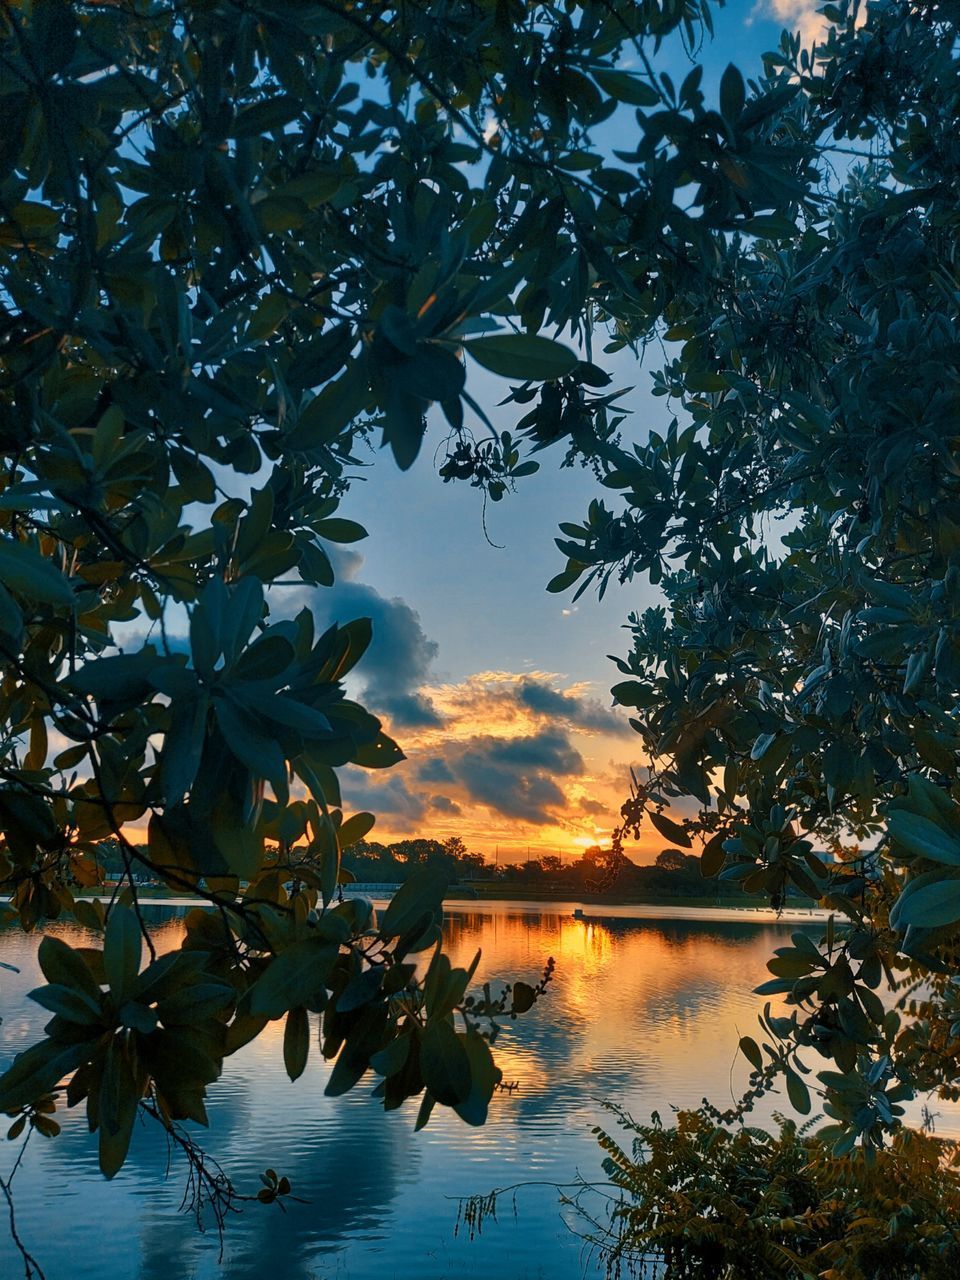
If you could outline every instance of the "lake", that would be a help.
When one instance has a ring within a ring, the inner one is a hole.
[[[267,1165],[288,1176],[304,1204],[249,1206],[229,1221],[221,1263],[216,1230],[199,1233],[191,1215],[180,1212],[185,1170],[174,1157],[168,1177],[166,1140],[153,1122],[137,1131],[126,1166],[111,1184],[101,1179],[84,1113],[57,1112],[64,1132],[51,1142],[34,1135],[14,1184],[19,1231],[52,1280],[448,1280],[554,1280],[599,1274],[573,1229],[575,1218],[546,1184],[522,1188],[474,1238],[456,1229],[457,1198],[511,1184],[602,1180],[601,1159],[591,1126],[614,1123],[601,1104],[610,1100],[643,1119],[658,1109],[669,1123],[670,1108],[695,1106],[704,1095],[723,1107],[746,1081],[747,1067],[735,1058],[738,1037],[754,1031],[758,999],[749,993],[766,978],[765,959],[798,925],[687,908],[684,919],[666,919],[663,912],[585,907],[586,920],[573,919],[574,904],[477,903],[448,907],[446,929],[451,960],[467,965],[478,947],[484,952],[477,978],[537,980],[549,955],[558,965],[548,998],[515,1024],[507,1023],[496,1045],[496,1058],[515,1090],[496,1094],[486,1128],[472,1130],[439,1106],[423,1133],[413,1133],[416,1104],[386,1115],[369,1095],[376,1076],[340,1100],[323,1097],[328,1068],[314,1051],[305,1075],[292,1085],[282,1070],[280,1022],[232,1059],[209,1095],[210,1133],[198,1133],[241,1191],[253,1194]],[[0,970],[0,1067],[38,1036],[49,1015],[24,997],[42,979],[34,959],[39,939],[8,930],[0,934],[0,960],[20,967],[19,975]],[[182,909],[148,906],[160,951],[179,945]],[[23,1274],[3,1224],[0,1228],[0,1276]],[[81,929],[59,924],[51,931],[75,944],[90,940]],[[938,1122],[938,1132],[960,1134],[955,1110]],[[8,1174],[16,1148],[0,1146],[3,1174]],[[764,1122],[781,1100],[774,1097],[756,1111]]]

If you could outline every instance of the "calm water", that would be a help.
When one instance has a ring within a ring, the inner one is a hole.
[[[458,1197],[521,1181],[603,1177],[591,1126],[611,1122],[600,1106],[605,1098],[646,1119],[654,1109],[696,1105],[704,1094],[722,1106],[746,1077],[742,1064],[733,1065],[738,1034],[754,1031],[756,999],[748,993],[766,977],[765,958],[789,937],[790,926],[697,919],[575,921],[566,907],[496,903],[451,908],[447,926],[451,959],[467,964],[479,946],[484,954],[478,978],[537,978],[549,954],[558,962],[548,1001],[502,1032],[496,1058],[518,1090],[495,1097],[487,1127],[474,1131],[438,1107],[425,1132],[413,1134],[415,1106],[385,1116],[364,1082],[343,1099],[322,1096],[328,1066],[315,1057],[297,1084],[288,1082],[281,1064],[281,1022],[228,1062],[222,1079],[210,1090],[208,1150],[227,1168],[241,1192],[254,1192],[267,1164],[286,1174],[307,1204],[248,1207],[229,1222],[222,1265],[215,1231],[199,1234],[191,1217],[179,1213],[184,1171],[175,1161],[166,1179],[167,1146],[154,1124],[137,1133],[126,1166],[111,1184],[97,1172],[95,1143],[81,1114],[59,1113],[65,1131],[50,1143],[34,1136],[15,1184],[19,1229],[51,1280],[209,1280],[441,1280],[458,1277],[492,1280],[555,1280],[597,1274],[550,1187],[525,1188],[475,1240],[454,1233]],[[24,997],[41,979],[35,960],[36,940],[9,931],[0,935],[0,958],[21,968],[20,975],[0,971],[0,1066],[37,1037],[48,1015]],[[160,949],[176,947],[182,932],[175,909],[154,908]],[[0,1276],[22,1274],[2,1224],[0,1228]],[[12,1144],[0,1148],[4,1174],[15,1156]],[[67,926],[54,931],[77,943],[83,932]],[[960,1133],[954,1117],[944,1117],[939,1131]]]

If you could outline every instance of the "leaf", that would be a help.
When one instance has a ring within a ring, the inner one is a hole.
[[[520,1014],[527,1012],[536,1002],[537,994],[535,988],[522,981],[518,981],[513,984],[512,995],[512,1012]]]
[[[450,1106],[465,1103],[470,1095],[472,1086],[471,1063],[465,1044],[466,1036],[458,1034],[446,1018],[429,1020],[423,1034],[420,1045],[420,1065],[424,1083],[439,1103]]]
[[[916,881],[909,882],[891,911],[891,925],[901,930],[908,926],[934,928],[955,923],[960,917],[960,878],[929,878],[925,876],[918,878],[925,883],[918,885]]]
[[[428,402],[403,391],[399,384],[395,382],[390,385],[384,418],[383,439],[392,449],[396,463],[402,471],[409,469],[418,456],[426,428],[425,411]]]
[[[303,1073],[308,1059],[310,1038],[309,1019],[307,1011],[303,1006],[295,1006],[289,1010],[286,1018],[283,1041],[283,1055],[285,1068],[291,1081],[298,1079]]]
[[[337,517],[324,519],[316,522],[313,526],[313,531],[318,537],[341,544],[354,542],[366,538],[368,534],[366,528],[354,521]]]
[[[92,1051],[92,1045],[87,1041],[65,1044],[61,1041],[46,1039],[19,1054],[5,1073],[0,1076],[0,1112],[12,1112],[32,1103],[55,1088],[62,1078],[69,1074],[88,1059]]]
[[[101,991],[88,966],[76,950],[58,938],[48,935],[42,939],[38,951],[38,961],[45,978],[52,984],[61,984],[81,992],[94,1002],[100,1002]]]
[[[799,1114],[806,1115],[811,1111],[811,1100],[808,1087],[796,1072],[787,1066],[785,1070],[785,1077],[788,1096],[792,1106]]]
[[[418,869],[407,879],[394,896],[380,919],[380,935],[386,938],[395,937],[407,933],[440,909],[445,894],[450,882],[450,876],[447,871],[428,866]]]
[[[7,587],[17,592],[27,600],[61,606],[72,607],[75,602],[74,592],[65,576],[46,558],[31,546],[4,536],[0,538],[0,580]]]
[[[352,762],[366,768],[387,768],[391,767],[405,758],[404,754],[395,741],[381,731],[373,742],[364,744],[356,749],[351,758]]]
[[[752,1066],[758,1071],[762,1070],[763,1064],[762,1054],[755,1040],[747,1036],[743,1036],[739,1042],[739,1048]]]
[[[237,115],[230,133],[234,137],[252,137],[277,130],[282,130],[285,125],[296,119],[303,109],[303,105],[297,100],[285,94],[279,94],[242,108]]]
[[[141,931],[135,912],[127,906],[117,904],[112,909],[107,920],[103,953],[105,970],[111,993],[118,1002],[122,1002],[132,991],[139,973],[141,954]]]
[[[107,1179],[112,1179],[123,1165],[128,1151],[140,1095],[124,1041],[115,1036],[107,1047],[99,1094],[99,1159],[101,1171]]]
[[[592,71],[593,78],[603,91],[619,101],[639,107],[648,107],[657,105],[661,100],[658,92],[648,83],[624,71],[598,69]]]
[[[342,850],[348,849],[365,838],[375,825],[376,819],[372,813],[366,812],[359,812],[342,823],[338,830],[338,840]]]
[[[309,1005],[319,993],[324,990],[339,951],[338,945],[320,939],[306,938],[293,944],[275,956],[250,990],[248,1011],[251,1015],[278,1018],[296,1005]]]
[[[412,1038],[410,1034],[402,1034],[395,1037],[385,1048],[374,1054],[371,1058],[371,1065],[376,1072],[385,1077],[395,1075],[403,1069],[407,1061],[410,1051]]]
[[[557,594],[566,590],[576,582],[585,570],[586,566],[577,564],[567,568],[556,575],[548,582],[546,589],[549,593]]]
[[[489,1045],[475,1030],[471,1030],[464,1036],[460,1037],[470,1065],[471,1089],[467,1099],[461,1103],[454,1104],[454,1108],[461,1119],[472,1126],[482,1126],[486,1121],[489,1103],[495,1087],[502,1080],[502,1072],[495,1066]]]
[[[58,984],[50,984],[28,992],[28,997],[49,1011],[71,1022],[88,1027],[97,1025],[101,1021],[102,1011],[100,1001],[94,1000],[88,995],[71,987]]]
[[[542,381],[555,379],[572,373],[579,365],[579,358],[567,347],[551,339],[529,334],[500,334],[468,340],[464,344],[465,349],[483,367],[504,377],[525,381],[530,380]]]
[[[669,840],[686,848],[692,847],[692,840],[683,827],[655,810],[651,810],[648,814],[651,822],[660,834]]]
[[[960,866],[960,842],[946,834],[941,827],[923,816],[902,809],[889,813],[888,818],[888,833],[892,841],[908,854],[949,865]]]
[[[736,124],[744,108],[746,97],[746,90],[743,76],[736,66],[731,63],[726,68],[721,78],[719,93],[720,112],[729,124]]]
[[[726,859],[726,854],[723,846],[726,838],[726,832],[718,832],[704,845],[701,855],[701,875],[705,878],[711,879],[719,874],[723,869]]]
[[[263,732],[259,724],[225,696],[214,696],[213,704],[219,726],[229,750],[248,768],[254,777],[263,778],[282,785],[286,777],[286,762],[282,748],[276,739]]]
[[[434,1108],[436,1100],[428,1091],[425,1091],[418,1113],[414,1128],[414,1132],[418,1132],[425,1127],[428,1122]]]

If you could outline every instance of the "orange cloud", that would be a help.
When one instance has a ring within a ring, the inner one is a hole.
[[[422,686],[421,693],[435,711],[437,723],[396,730],[408,760],[384,776],[348,768],[343,779],[344,796],[349,808],[368,808],[379,815],[374,838],[389,840],[417,834],[441,839],[459,834],[474,851],[509,862],[550,852],[576,858],[588,844],[608,842],[628,788],[629,766],[637,764],[636,740],[621,713],[604,704],[587,682],[567,684],[556,673],[491,670],[474,674],[461,682]],[[648,850],[646,838],[629,851],[640,861],[650,860],[664,844],[654,833]]]

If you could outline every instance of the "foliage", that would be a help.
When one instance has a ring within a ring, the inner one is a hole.
[[[813,56],[787,35],[755,88],[728,71],[720,87],[721,112],[732,135],[763,110],[771,139],[789,139],[807,161],[791,183],[765,183],[776,205],[742,234],[713,234],[699,273],[677,290],[656,326],[640,313],[624,322],[632,341],[665,340],[667,361],[654,375],[655,391],[677,406],[670,428],[629,449],[600,441],[593,450],[606,487],[620,496],[615,510],[600,502],[557,543],[569,558],[553,589],[643,574],[662,589],[666,604],[631,616],[633,646],[613,695],[626,708],[655,767],[624,804],[622,837],[647,817],[673,842],[689,849],[702,836],[702,869],[781,905],[790,886],[821,899],[835,917],[819,946],[800,936],[772,959],[764,993],[785,995],[792,1012],[763,1018],[764,1043],[744,1043],[754,1071],[751,1097],[783,1072],[795,1105],[810,1109],[802,1049],[831,1060],[818,1078],[840,1153],[858,1140],[873,1145],[898,1126],[904,1098],[932,1088],[954,1097],[960,1082],[957,951],[960,934],[960,733],[957,692],[960,675],[960,438],[957,292],[960,167],[955,128],[960,102],[956,3],[827,4],[828,35]],[[740,178],[747,194],[762,180],[745,165]]]
[[[616,1113],[630,1145],[598,1129],[605,1170],[614,1189],[622,1193],[606,1223],[597,1223],[588,1237],[598,1249],[610,1274],[658,1275],[665,1280],[707,1276],[743,1280],[767,1280],[774,1276],[854,1280],[945,1280],[958,1272],[960,1253],[956,1224],[960,1201],[957,1146],[904,1130],[881,1152],[857,1150],[841,1158],[834,1156],[829,1146],[783,1119],[776,1136],[756,1128],[723,1129],[702,1111],[678,1113],[675,1126],[664,1127],[656,1114],[650,1124],[640,1125],[621,1112]]]
[[[522,455],[558,440],[614,439],[620,413],[606,373],[553,336],[567,329],[589,354],[596,318],[662,317],[681,282],[696,274],[710,228],[748,227],[770,198],[741,189],[735,157],[789,175],[803,161],[794,145],[770,139],[763,109],[736,134],[700,108],[697,70],[677,89],[649,60],[673,30],[692,48],[711,18],[706,0],[542,4],[477,0],[468,5],[324,0],[130,0],[129,4],[12,0],[0,12],[0,387],[3,463],[0,503],[0,882],[25,930],[69,912],[104,937],[100,947],[43,946],[48,1033],[0,1078],[0,1109],[46,1117],[49,1094],[86,1107],[108,1176],[120,1168],[138,1110],[168,1126],[205,1119],[204,1097],[228,1056],[275,1018],[285,1017],[284,1056],[291,1077],[303,1071],[316,1016],[335,1094],[377,1069],[386,1108],[423,1093],[422,1123],[436,1100],[481,1123],[498,1075],[488,1048],[511,994],[465,1003],[469,977],[436,951],[425,972],[411,958],[437,943],[444,878],[427,870],[411,879],[379,922],[363,901],[338,902],[342,850],[370,832],[371,815],[344,815],[336,768],[391,766],[402,752],[342,685],[371,638],[362,618],[317,633],[309,608],[291,618],[286,588],[317,589],[333,582],[331,548],[365,535],[337,507],[375,440],[407,468],[419,452],[432,403],[445,432],[440,471],[497,499],[538,464]],[[135,897],[140,873],[204,898],[217,910],[192,916],[182,951],[158,958]],[[510,397],[526,407],[517,433],[494,433],[465,383],[474,365],[516,382]],[[74,898],[97,880],[96,845],[117,840],[128,885],[103,905]],[[592,134],[618,110],[633,119],[644,141],[623,166],[599,151]],[[687,189],[694,171],[701,186],[691,218]]]
[[[405,5],[397,12],[378,3],[133,0],[127,5],[15,0],[0,13],[0,382],[3,464],[0,504],[0,879],[25,930],[69,912],[103,937],[97,948],[42,942],[45,985],[33,995],[52,1015],[45,1036],[0,1076],[0,1107],[43,1127],[50,1094],[86,1109],[108,1177],[122,1165],[136,1114],[146,1110],[166,1126],[206,1119],[204,1097],[227,1057],[274,1019],[285,1018],[284,1059],[291,1078],[303,1072],[317,1016],[322,1055],[336,1060],[327,1091],[341,1094],[374,1068],[387,1109],[422,1094],[421,1124],[436,1100],[480,1124],[499,1075],[488,1047],[516,995],[466,997],[472,970],[453,970],[440,950],[419,969],[415,957],[438,943],[444,876],[428,869],[410,878],[379,921],[365,901],[338,902],[342,850],[368,834],[371,815],[344,815],[335,769],[347,763],[386,768],[402,758],[376,718],[346,696],[343,682],[371,638],[362,618],[317,633],[309,608],[290,618],[284,590],[332,583],[331,548],[365,534],[337,508],[369,444],[379,440],[405,468],[419,452],[431,403],[443,414],[449,468],[494,499],[535,468],[509,433],[484,435],[486,417],[465,386],[474,365],[517,381],[521,399],[545,383],[554,418],[538,417],[536,440],[615,430],[608,375],[541,330],[569,329],[588,345],[593,309],[630,294],[656,313],[666,294],[622,273],[625,233],[680,271],[697,241],[673,198],[686,173],[621,170],[593,151],[590,132],[620,107],[659,108],[663,91],[616,64],[627,41],[649,49],[678,26],[690,42],[710,15],[705,3]],[[182,951],[158,958],[135,897],[141,871],[216,906],[190,917]],[[74,890],[95,883],[97,841],[117,840],[128,886],[104,904],[77,902]],[[719,221],[753,212],[719,177],[709,207]]]

